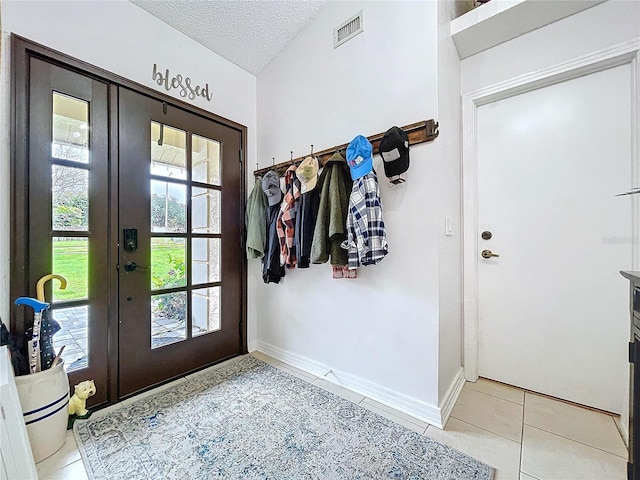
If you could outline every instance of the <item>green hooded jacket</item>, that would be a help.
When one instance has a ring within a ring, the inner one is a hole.
[[[340,153],[336,152],[326,163],[320,176],[316,188],[320,193],[320,201],[318,215],[311,248],[311,263],[325,263],[330,260],[331,265],[346,265],[348,261],[348,251],[339,246],[347,238],[346,223],[350,194],[353,184],[346,161]]]
[[[266,236],[266,231],[265,210],[268,204],[268,200],[266,195],[262,189],[262,178],[258,177],[248,199],[245,215],[245,222],[247,238],[246,243],[246,251],[248,259],[262,258],[265,252]]]

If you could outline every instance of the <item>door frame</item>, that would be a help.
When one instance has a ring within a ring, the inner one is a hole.
[[[244,212],[246,208],[247,148],[247,127],[243,125],[98,67],[17,35],[11,33],[11,90],[10,123],[11,215],[10,223],[12,234],[10,245],[11,264],[10,269],[10,299],[25,296],[25,292],[34,291],[36,285],[28,285],[28,245],[15,239],[28,239],[27,219],[15,212],[25,212],[28,202],[28,178],[27,163],[28,143],[27,124],[29,104],[29,58],[35,57],[81,74],[98,79],[108,84],[108,113],[110,132],[117,131],[118,119],[118,87],[124,87],[173,106],[240,131],[241,135],[241,189],[238,221],[244,226]],[[110,260],[109,269],[109,309],[107,372],[108,391],[107,404],[118,401],[118,362],[119,356],[118,321],[118,272],[116,268],[118,257],[118,143],[117,134],[109,137],[109,190],[110,226],[108,235]],[[242,353],[247,353],[247,264],[246,255],[242,255],[242,290],[240,294],[241,308],[240,328]],[[19,309],[10,301],[10,330],[22,335],[28,309]],[[240,238],[239,247],[244,246],[244,238]]]
[[[637,131],[640,127],[640,39],[630,42],[626,42],[547,68],[506,80],[463,95],[462,100],[463,141],[462,150],[462,165],[463,273],[463,357],[464,373],[466,380],[474,382],[478,379],[479,357],[479,292],[478,275],[479,253],[478,230],[478,176],[477,153],[477,108],[493,102],[583,76],[627,64],[631,64],[632,86],[632,127],[631,137],[633,158],[631,176],[635,180],[634,184],[640,186],[640,135]],[[640,196],[631,196],[632,206],[632,238],[637,240],[632,243],[632,270],[640,269],[640,217]]]

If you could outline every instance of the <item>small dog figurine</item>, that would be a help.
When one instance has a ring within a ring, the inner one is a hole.
[[[88,397],[93,396],[96,392],[96,388],[93,380],[87,380],[75,385],[74,390],[75,392],[70,399],[68,411],[69,415],[75,415],[78,417],[85,417],[89,412],[86,408],[86,401]]]

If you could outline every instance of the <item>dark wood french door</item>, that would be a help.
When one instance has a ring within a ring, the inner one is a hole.
[[[37,280],[51,273],[61,275],[68,283],[63,291],[56,280],[46,285],[46,300],[52,304],[48,314],[62,328],[52,336],[55,351],[64,346],[63,357],[71,385],[87,379],[93,379],[97,388],[94,403],[107,401],[107,340],[110,316],[109,301],[109,225],[107,220],[109,208],[108,85],[104,82],[71,71],[38,58],[29,59],[30,82],[29,91],[28,178],[24,196],[27,200],[21,212],[15,212],[27,232],[23,257],[13,260],[22,263],[26,281],[16,295],[35,297]],[[21,312],[29,326],[33,312]]]
[[[71,385],[92,378],[98,393],[88,401],[92,405],[111,403],[168,380],[246,351],[244,318],[246,270],[242,247],[244,174],[241,155],[244,127],[155,94],[105,72],[28,42],[14,39],[15,97],[12,172],[12,268],[11,297],[35,296],[37,281],[51,272],[67,278],[67,289],[60,290],[56,279],[45,285],[46,300],[51,303],[51,316],[62,328],[52,336],[56,353],[64,345],[63,357]],[[32,321],[33,313],[16,306],[12,310],[12,332],[23,333]]]
[[[243,222],[242,211],[238,202],[242,189],[241,132],[229,127],[121,87],[119,95],[119,201],[121,245],[119,261],[120,361],[120,395],[125,396],[175,376],[241,353],[242,252],[240,242]]]

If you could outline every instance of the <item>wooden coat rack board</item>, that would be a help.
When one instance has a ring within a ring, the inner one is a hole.
[[[431,119],[401,127],[408,135],[410,145],[418,144],[435,140],[439,134],[438,124],[435,120]],[[293,164],[298,164],[309,155],[305,155],[288,161],[275,164],[271,166],[258,169],[254,171],[254,176],[261,176],[272,170],[283,176],[288,168]],[[320,166],[323,166],[328,159],[336,152],[346,150],[348,143],[320,151],[313,154],[319,161]],[[379,144],[385,132],[367,137],[372,146],[374,155],[377,153]]]

